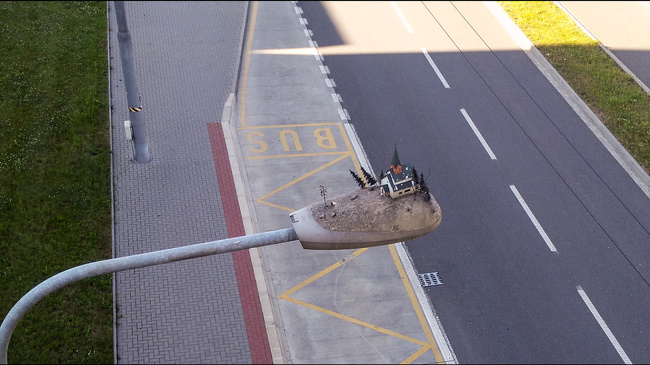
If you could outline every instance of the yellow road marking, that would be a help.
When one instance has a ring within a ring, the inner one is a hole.
[[[389,247],[391,255],[400,275],[401,279],[411,301],[412,305],[415,310],[420,323],[425,333],[431,348],[438,363],[444,363],[444,360],[435,341],[434,337],[424,315],[417,299],[408,279],[400,259],[392,243]]]
[[[313,282],[323,276],[336,269],[354,258],[367,251],[370,248],[363,248],[355,251],[351,254],[338,261],[327,268],[314,275],[295,286],[279,296],[284,299],[283,297],[288,296],[292,294],[298,290]]]
[[[382,333],[422,346],[424,350],[423,353],[430,349],[430,345],[420,340],[400,334],[382,327],[371,324],[324,308],[290,297],[282,297],[280,298],[294,303],[332,316]],[[422,352],[419,349],[417,353]]]
[[[343,151],[339,151],[335,152],[327,152],[311,153],[295,154],[279,155],[257,156],[253,156],[245,157],[246,160],[261,159],[279,158],[290,157],[312,157],[316,156],[339,155],[349,155],[349,152]]]
[[[283,128],[300,127],[323,126],[328,126],[339,125],[342,123],[338,122],[324,122],[320,123],[298,124],[275,125],[259,126],[241,127],[237,129],[257,129],[278,128]]]
[[[250,22],[248,32],[249,37],[247,42],[246,49],[243,73],[242,74],[242,82],[240,88],[240,123],[242,128],[245,128],[246,124],[245,105],[246,96],[247,78],[250,63],[252,44],[254,37],[254,33],[256,24],[256,20],[258,7],[258,1],[254,1],[252,5]]]
[[[359,162],[342,123],[319,123],[263,126],[247,127],[246,122],[246,99],[247,77],[249,69],[258,7],[258,1],[254,1],[251,10],[251,18],[248,31],[249,37],[247,43],[242,79],[239,93],[240,97],[240,129],[265,128],[280,128],[338,125],[347,149],[347,152],[331,152],[265,156],[247,157],[246,159],[317,156],[342,154],[341,156],[268,193],[256,200],[257,203],[264,204],[283,210],[291,212],[295,210],[265,201],[269,197],[333,165],[349,156],[352,161],[359,176],[363,176]],[[346,262],[365,252],[368,248],[357,250],[351,255],[339,261],[297,285],[279,296],[280,298],[347,321],[420,345],[422,348],[417,351],[403,361],[402,363],[412,363],[431,348],[438,363],[444,363],[434,338],[424,316],[393,245],[389,245],[390,251],[394,261],[420,323],[427,337],[428,343],[394,332],[384,328],[361,321],[290,297],[293,293],[341,266]]]
[[[279,298],[304,306],[329,315],[369,328],[381,333],[387,334],[425,347],[424,351],[420,350],[416,353],[425,352],[431,347],[428,343],[421,341],[369,323],[320,307],[291,297],[290,295],[336,269],[341,267],[346,263],[368,250],[370,248],[364,248],[355,251],[350,255],[340,260],[304,281],[295,286],[286,292],[280,295]]]
[[[424,346],[413,354],[403,361],[402,360],[401,364],[410,364],[421,356],[429,350],[432,348],[428,345],[427,345],[425,346]]]
[[[256,202],[273,206],[278,207],[281,209],[291,212],[296,210],[269,203],[264,200],[273,195],[311,176],[344,159],[350,156],[349,152],[344,154],[345,155],[340,156],[333,160],[307,173],[272,191],[257,199],[256,198]]]

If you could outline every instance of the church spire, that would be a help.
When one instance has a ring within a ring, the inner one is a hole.
[[[402,168],[397,151],[396,147],[395,145],[394,153],[392,159],[391,166],[390,166],[394,174],[398,174],[402,172]]]

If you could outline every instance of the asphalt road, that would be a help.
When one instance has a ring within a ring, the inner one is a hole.
[[[441,226],[432,234],[406,243],[417,272],[438,272],[443,284],[425,289],[460,363],[594,363],[649,362],[650,280],[650,200],[559,92],[519,46],[483,2],[379,2],[300,2],[304,16],[333,79],[371,163],[376,169],[386,165],[396,145],[402,160],[421,170],[444,212]]]

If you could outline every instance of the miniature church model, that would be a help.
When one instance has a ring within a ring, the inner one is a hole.
[[[389,196],[394,199],[406,195],[415,193],[416,183],[414,179],[414,174],[412,166],[408,164],[401,165],[396,147],[395,148],[390,168],[386,171],[386,175],[382,176],[380,183],[381,189],[381,194],[384,196]]]

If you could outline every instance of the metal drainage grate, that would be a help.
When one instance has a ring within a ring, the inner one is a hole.
[[[418,274],[418,275],[421,285],[425,287],[430,286],[439,285],[443,284],[439,277],[438,272],[434,272],[430,273]]]

